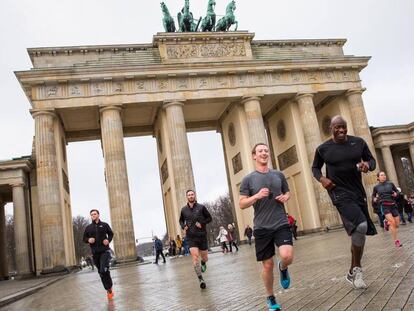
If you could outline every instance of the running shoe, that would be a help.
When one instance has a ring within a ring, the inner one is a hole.
[[[207,268],[206,263],[207,262],[201,261],[201,271],[202,273],[206,272]]]
[[[353,274],[352,274],[348,272],[346,278],[347,281],[352,285],[353,285],[354,279],[354,278]]]
[[[398,248],[399,248],[403,246],[403,244],[401,244],[400,240],[396,240],[395,242],[395,246]]]
[[[205,289],[206,288],[206,284],[204,280],[201,278],[199,280],[199,284],[201,289]]]
[[[353,285],[355,289],[363,289],[367,288],[367,286],[363,280],[362,268],[360,267],[354,267],[353,270]]]
[[[266,303],[267,303],[269,309],[267,310],[272,311],[277,310],[281,311],[282,310],[280,305],[278,304],[277,303],[274,295],[267,297]]]
[[[109,300],[113,300],[114,296],[114,292],[112,288],[111,289],[107,291],[107,299]]]
[[[389,231],[389,225],[387,220],[384,220],[384,229],[387,231]]]
[[[290,276],[287,267],[285,270],[281,270],[280,267],[281,262],[279,260],[278,265],[278,267],[280,275],[280,284],[284,289],[288,289],[290,285]]]

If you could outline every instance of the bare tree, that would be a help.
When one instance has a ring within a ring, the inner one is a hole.
[[[86,257],[90,255],[90,249],[88,244],[83,242],[83,236],[85,229],[88,225],[90,221],[86,218],[82,216],[78,215],[79,216],[73,217],[73,229],[74,239],[75,249],[76,259],[79,264],[81,257]]]
[[[9,271],[15,271],[16,269],[16,264],[15,251],[16,245],[15,247],[14,226],[14,217],[11,215],[7,215],[6,218],[6,230],[7,250],[7,255],[9,266]]]
[[[220,226],[227,227],[228,224],[232,224],[234,222],[233,213],[234,206],[232,202],[228,193],[221,196],[214,201],[210,202],[203,203],[209,211],[212,217],[212,222],[207,226],[209,244],[214,246],[214,242],[219,230]]]

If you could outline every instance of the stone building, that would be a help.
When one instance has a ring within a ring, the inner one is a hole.
[[[239,186],[243,176],[255,169],[251,157],[251,147],[258,142],[268,142],[272,153],[272,166],[285,172],[292,194],[286,209],[298,220],[299,230],[306,233],[340,225],[340,220],[324,190],[311,176],[310,166],[316,146],[330,137],[329,122],[332,116],[341,114],[348,120],[349,134],[364,137],[371,150],[378,150],[389,176],[397,179],[405,191],[413,185],[404,173],[407,167],[412,170],[414,134],[413,125],[377,128],[370,132],[362,100],[363,89],[359,72],[368,65],[369,57],[343,55],[344,39],[298,40],[253,40],[255,34],[245,31],[222,33],[157,33],[150,44],[56,47],[27,49],[33,65],[31,70],[15,72],[30,104],[35,126],[34,157],[0,162],[0,195],[3,203],[13,201],[16,225],[16,237],[20,242],[15,254],[19,256],[18,272],[47,273],[75,265],[74,245],[72,232],[69,178],[66,156],[66,145],[72,141],[101,140],[105,164],[105,176],[109,199],[112,226],[115,232],[114,248],[118,259],[126,261],[136,258],[131,207],[123,137],[151,135],[157,140],[159,171],[168,235],[182,234],[178,222],[180,208],[185,204],[185,189],[196,188],[186,133],[190,131],[215,130],[221,134],[230,194],[237,207]],[[236,207],[234,213],[239,232],[252,222],[253,209],[241,210]],[[376,182],[375,173],[364,176],[365,187],[369,193]],[[399,165],[402,154],[409,161]],[[4,208],[0,212],[0,220],[4,219]],[[0,267],[3,276],[8,272]]]

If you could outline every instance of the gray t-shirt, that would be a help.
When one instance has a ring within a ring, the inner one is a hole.
[[[281,171],[271,170],[266,173],[262,173],[255,171],[243,178],[240,188],[240,195],[252,196],[259,192],[263,188],[269,188],[269,197],[258,200],[253,204],[254,210],[254,230],[263,229],[276,230],[284,225],[288,225],[288,222],[285,209],[283,204],[274,198],[280,195],[290,191],[285,177]]]

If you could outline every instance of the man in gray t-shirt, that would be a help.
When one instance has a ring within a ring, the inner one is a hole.
[[[260,143],[255,145],[252,151],[252,156],[255,163],[256,170],[245,177],[242,181],[240,188],[240,200],[239,205],[241,209],[246,209],[253,205],[254,209],[254,230],[256,254],[257,261],[262,261],[262,276],[267,293],[267,304],[270,310],[281,310],[280,305],[276,301],[273,289],[273,272],[274,266],[275,244],[278,248],[280,259],[278,266],[280,277],[280,284],[285,289],[289,288],[290,284],[290,277],[288,271],[288,266],[293,262],[293,243],[292,234],[288,222],[284,205],[289,200],[290,196],[289,188],[285,177],[282,172],[269,169],[268,162],[270,157],[268,145]]]
[[[288,222],[285,209],[283,203],[274,199],[280,195],[289,192],[288,184],[284,175],[280,171],[270,170],[266,173],[262,173],[258,171],[255,171],[246,176],[243,180],[240,187],[240,194],[245,196],[250,197],[259,192],[263,188],[269,188],[269,193],[268,197],[258,200],[253,204],[254,210],[254,230],[266,229],[269,230],[276,230],[283,226],[287,226]]]

